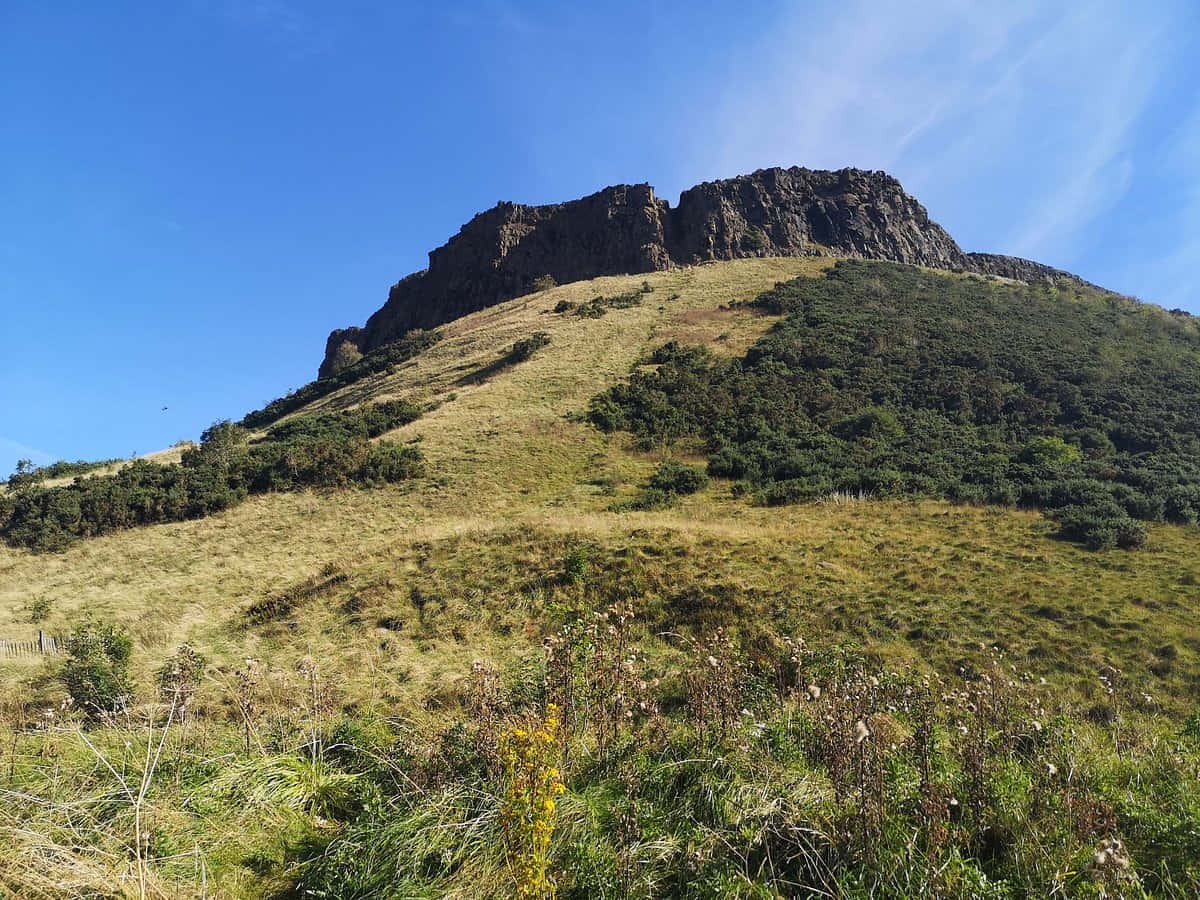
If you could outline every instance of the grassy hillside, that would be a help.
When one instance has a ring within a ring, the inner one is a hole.
[[[717,361],[742,359],[786,314],[747,304],[785,279],[819,276],[830,260],[751,260],[556,287],[458,320],[417,356],[347,384],[283,420],[396,398],[425,409],[423,416],[383,437],[421,449],[426,476],[394,486],[261,494],[210,517],[109,533],[46,555],[0,545],[0,639],[67,631],[88,616],[129,630],[138,712],[98,726],[65,707],[55,661],[3,660],[8,779],[0,788],[42,798],[39,805],[0,799],[0,828],[18,852],[0,867],[0,893],[66,897],[88,885],[119,894],[262,896],[305,885],[311,896],[503,896],[510,890],[498,825],[504,786],[497,736],[559,697],[542,641],[617,604],[633,605],[626,633],[605,654],[641,647],[636,667],[652,708],[605,732],[601,703],[566,710],[566,784],[550,864],[563,896],[769,896],[773,893],[908,896],[922,883],[944,896],[1118,895],[1137,896],[1125,867],[1089,861],[1102,840],[1119,836],[1145,891],[1181,898],[1196,887],[1196,812],[1197,746],[1185,735],[1200,684],[1200,564],[1196,527],[1150,523],[1144,550],[1090,550],[1053,537],[1058,527],[1035,511],[925,500],[832,498],[779,508],[751,504],[724,478],[662,510],[617,511],[666,460],[702,465],[709,449],[698,438],[642,449],[633,434],[601,432],[584,418],[590,403],[667,342],[707,346]],[[143,801],[112,800],[123,772],[140,787],[157,671],[185,640],[208,659],[183,730],[176,719]],[[1006,701],[974,699],[971,716],[943,696],[998,682],[1000,671],[1014,682]],[[936,673],[947,680],[929,713],[911,706],[912,689]],[[542,331],[550,340],[522,362],[500,365],[516,343]],[[296,804],[279,788],[302,762],[310,767]],[[929,774],[920,774],[922,721],[938,747]],[[971,810],[930,812],[944,788]],[[881,736],[896,731],[877,746],[854,739],[856,722]],[[248,799],[222,772],[263,789]],[[920,866],[905,863],[908,840],[920,845]],[[636,295],[639,303],[600,304],[593,299]],[[953,744],[958,727],[981,737]],[[149,845],[129,850],[134,828]],[[888,801],[865,798],[886,783]],[[671,797],[696,805],[679,814]]]

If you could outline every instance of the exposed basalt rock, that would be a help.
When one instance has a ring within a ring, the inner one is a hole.
[[[330,335],[320,377],[333,373],[333,353],[348,340],[365,353],[418,327],[427,329],[529,291],[534,279],[548,274],[560,284],[610,274],[650,272],[670,267],[663,230],[668,204],[656,198],[650,185],[614,186],[579,200],[540,207],[503,203],[474,217],[445,245],[430,253],[429,269],[409,276],[392,287],[386,304],[369,319],[363,329],[342,329]]]
[[[1003,277],[1030,283],[1045,282],[1055,282],[1061,279],[1068,279],[1090,287],[1097,287],[1071,273],[1023,258],[1003,255],[983,253],[967,253],[967,270],[972,272]]]
[[[352,346],[364,353],[396,339],[412,328],[430,328],[529,291],[535,279],[548,274],[560,284],[605,275],[646,273],[681,265],[745,257],[830,255],[877,259],[1031,280],[1072,276],[1030,261],[987,254],[966,254],[914,199],[887,173],[848,169],[832,172],[793,167],[766,169],[732,179],[703,183],[684,192],[674,210],[646,184],[613,186],[576,201],[542,206],[503,203],[476,216],[442,247],[430,253],[429,269],[408,276],[392,287],[386,303],[360,328],[339,329],[330,334],[319,376],[331,375]]]
[[[836,172],[773,168],[727,180],[703,183],[682,193],[678,208],[671,212],[669,255],[674,261],[688,263],[752,256],[832,255],[883,259],[942,268],[964,267],[965,255],[942,228],[930,220],[923,206],[904,192],[898,181],[882,172],[845,169]]]

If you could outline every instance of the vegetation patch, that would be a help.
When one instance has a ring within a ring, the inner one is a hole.
[[[348,580],[348,575],[335,564],[330,564],[323,568],[319,576],[311,576],[279,593],[270,595],[246,608],[245,619],[251,624],[259,625],[282,619],[291,614],[297,605],[320,595],[327,593]]]
[[[1075,541],[1046,540],[1060,524],[1020,510],[928,500],[860,500],[870,489],[820,495],[821,506],[752,507],[710,487],[691,495],[684,508],[617,517],[602,510],[612,499],[577,483],[649,486],[666,454],[624,454],[623,444],[563,418],[639,359],[670,368],[675,347],[650,360],[647,351],[678,332],[671,321],[817,268],[817,260],[754,259],[653,275],[661,294],[682,290],[678,308],[630,310],[615,327],[578,328],[550,318],[554,341],[533,363],[443,406],[420,426],[442,477],[423,491],[277,493],[198,523],[129,532],[49,560],[0,547],[2,637],[28,635],[35,613],[49,633],[70,633],[85,615],[109,615],[133,640],[114,712],[84,713],[59,674],[68,657],[5,661],[0,697],[0,896],[191,897],[512,897],[524,885],[565,898],[845,897],[856,898],[1200,897],[1200,736],[1196,529],[1149,524],[1143,552],[1089,551]],[[393,377],[361,385],[433,399],[463,373],[464,359],[493,361],[546,320],[545,303],[521,303]],[[1011,443],[1019,463],[1061,473],[1090,460],[1088,446],[1052,429]],[[873,399],[869,407],[892,412],[853,423],[862,440],[897,440],[906,416]],[[297,591],[281,625],[248,626],[247,605]],[[767,319],[739,313],[729,352],[741,355],[765,330]],[[257,446],[234,431],[211,436],[210,459],[235,458]],[[573,300],[634,289],[642,276],[562,288]],[[530,765],[504,765],[519,730],[546,753]],[[287,422],[298,442],[349,425]],[[100,687],[115,668],[104,650],[89,656]],[[307,595],[337,573],[320,570],[336,558],[350,580]],[[674,455],[686,459],[705,439],[686,437]],[[1067,305],[1100,296],[1072,290],[1057,296]],[[557,729],[544,741],[549,703],[558,706]],[[734,481],[760,500],[765,482]]]
[[[642,304],[643,295],[653,292],[653,287],[645,280],[639,289],[607,297],[599,295],[588,301],[577,305],[564,301],[555,307],[555,312],[564,313],[572,311],[574,315],[586,318],[599,318],[607,314],[609,309],[622,309],[631,308]]]
[[[411,359],[441,340],[443,336],[440,331],[425,331],[417,329],[407,333],[401,338],[365,355],[328,376],[317,380],[244,416],[240,423],[244,428],[257,429],[265,427],[317,400],[372,375],[393,371],[398,365]]]
[[[654,524],[635,530],[559,532],[525,526],[415,540],[319,572],[272,596],[295,598],[285,639],[262,640],[209,664],[183,648],[164,660],[137,644],[117,667],[97,640],[86,653],[88,679],[124,710],[86,715],[62,700],[66,681],[41,678],[0,711],[0,838],[11,851],[0,860],[0,892],[36,897],[48,852],[77,894],[145,881],[148,895],[514,896],[523,886],[554,887],[559,897],[841,896],[846,898],[1096,896],[1187,898],[1200,889],[1196,661],[1189,598],[1164,590],[1193,559],[1126,558],[1124,575],[1093,554],[1029,534],[1030,517],[924,503],[832,507],[796,532],[765,522],[760,536]],[[1138,630],[1120,634],[1143,607],[1110,602],[1122,589],[1162,598]],[[349,582],[325,585],[343,573],[361,586],[351,610]],[[325,638],[319,654],[296,647]]]
[[[537,331],[517,341],[497,359],[466,375],[459,379],[457,384],[463,385],[480,383],[515,365],[528,360],[539,350],[550,344],[551,340],[550,335],[543,331]]]
[[[198,518],[237,504],[249,494],[313,487],[337,487],[353,484],[367,485],[403,481],[423,472],[422,456],[417,448],[371,439],[414,420],[421,411],[405,401],[387,401],[337,413],[297,418],[270,429],[263,438],[251,442],[245,429],[228,421],[215,424],[203,433],[200,445],[184,451],[180,464],[160,464],[139,460],[113,474],[77,479],[72,485],[50,488],[31,486],[0,498],[0,534],[8,544],[41,551],[62,549],[75,540],[135,526]]]
[[[7,480],[9,491],[14,491],[49,480],[82,475],[104,468],[121,463],[123,460],[111,459],[112,460],[67,462],[61,460],[46,466],[35,467],[30,460],[19,460],[15,471]]]
[[[704,348],[665,344],[650,357],[654,371],[642,371],[591,401],[590,420],[605,431],[630,430],[644,449],[686,438],[704,441],[710,475],[736,480],[763,504],[794,503],[834,494],[941,497],[959,501],[1034,507],[1053,513],[1063,537],[1095,548],[1140,546],[1146,538],[1142,520],[1194,524],[1200,517],[1200,328],[1196,320],[1072,283],[1031,286],[938,274],[894,263],[840,262],[821,279],[800,278],[759,296],[752,305],[788,317],[739,360],[719,361]]]
[[[694,494],[707,486],[709,479],[703,470],[676,462],[668,462],[660,467],[631,499],[614,505],[611,509],[644,511],[664,508],[673,505],[680,496]]]

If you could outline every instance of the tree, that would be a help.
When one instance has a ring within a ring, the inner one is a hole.
[[[22,459],[18,461],[15,471],[8,481],[9,488],[13,490],[18,490],[33,484],[38,480],[35,475],[37,468],[30,459]]]

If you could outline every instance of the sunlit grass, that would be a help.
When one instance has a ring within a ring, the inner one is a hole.
[[[619,380],[651,349],[669,340],[705,343],[721,354],[741,354],[778,320],[729,305],[752,298],[778,281],[818,273],[830,260],[751,260],[562,286],[468,316],[446,327],[447,338],[408,364],[320,400],[317,410],[396,395],[431,406],[423,417],[390,437],[419,443],[430,465],[427,478],[399,487],[257,496],[215,517],[132,530],[78,543],[60,554],[35,555],[0,546],[0,639],[64,632],[88,616],[126,626],[135,639],[134,672],[141,687],[185,639],[210,659],[186,745],[170,744],[146,806],[172,841],[146,884],[166,895],[255,896],[290,883],[281,848],[313,837],[292,822],[287,833],[255,816],[257,800],[323,817],[338,806],[345,785],[325,763],[284,755],[308,693],[301,671],[317,659],[328,707],[322,728],[339,715],[389,715],[392,727],[428,742],[463,712],[474,662],[486,659],[507,683],[523,684],[539,662],[543,639],[572,615],[635,599],[637,627],[656,668],[681,662],[680,639],[725,627],[731,634],[794,633],[822,643],[859,645],[880,665],[956,674],[995,654],[1080,716],[1108,701],[1098,674],[1119,668],[1139,702],[1137,721],[1162,722],[1146,741],[1164,741],[1195,706],[1200,667],[1198,530],[1152,525],[1147,550],[1092,552],[1050,537],[1053,525],[1035,512],[839,496],[818,503],[770,509],[748,505],[719,480],[673,507],[651,512],[613,512],[665,459],[664,452],[634,453],[626,436],[605,436],[575,418],[593,395]],[[136,897],[126,852],[127,808],[96,824],[71,815],[99,807],[118,786],[70,727],[0,734],[1,764],[42,807],[18,804],[22,820],[1,822],[16,853],[1,875],[54,896],[36,867],[49,859],[77,889],[119,883]],[[494,852],[496,798],[456,783],[435,788],[416,806],[392,809],[377,844],[382,872],[399,853],[417,884],[424,850],[463,867],[448,889],[456,896],[494,896],[504,870]],[[748,763],[726,794],[708,792],[751,824],[825,813],[831,788],[806,770]],[[49,659],[0,660],[2,712],[20,728],[63,697]],[[593,838],[615,795],[599,774],[593,786],[563,798],[560,841]],[[241,721],[228,698],[247,657],[263,669],[257,726],[272,755],[241,751]],[[302,583],[333,564],[347,579],[302,600],[276,620],[253,624],[244,613],[250,605]],[[551,312],[557,303],[635,290],[645,279],[653,289],[639,305],[593,319]],[[528,360],[479,380],[472,377],[533,331],[547,331],[552,341]],[[649,880],[666,877],[663,860],[680,851],[668,834],[630,849]],[[143,733],[129,725],[92,734],[107,759],[128,755]],[[672,762],[650,763],[646,794],[665,807],[674,803]],[[239,775],[270,792],[240,805],[221,794]],[[1096,737],[1095,758],[1116,783],[1127,776],[1102,741]],[[31,603],[48,599],[47,618],[32,622]],[[673,450],[676,460],[703,463],[686,445]]]

